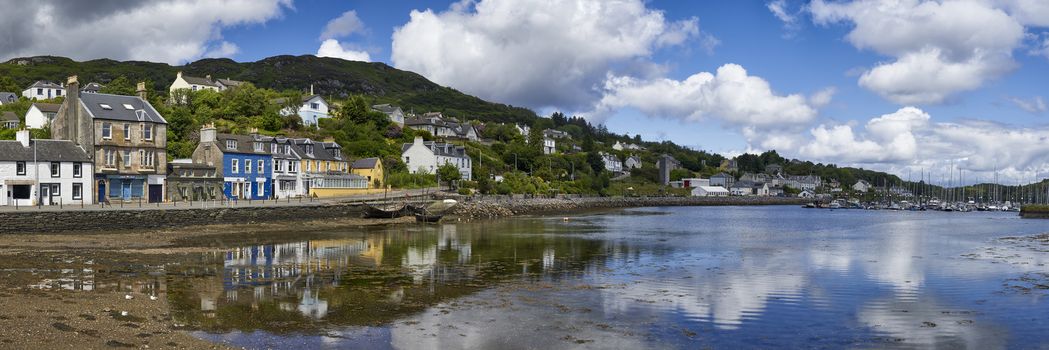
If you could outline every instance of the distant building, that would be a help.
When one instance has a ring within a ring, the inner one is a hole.
[[[16,133],[16,141],[0,141],[0,198],[0,205],[15,205],[20,206],[72,204],[94,204],[91,194],[93,178],[93,170],[91,161],[84,149],[67,140],[32,140],[28,130],[21,130]]]
[[[739,179],[740,181],[763,182],[771,182],[773,176],[763,173],[748,173],[750,172],[742,174]]]
[[[730,172],[734,172],[739,170],[738,166],[738,162],[734,159],[724,159],[721,164],[720,167],[726,171]]]
[[[33,103],[30,107],[25,116],[26,127],[37,129],[41,129],[49,126],[56,116],[62,104],[38,103]]]
[[[609,171],[613,173],[621,173],[623,170],[623,164],[616,155],[603,152],[598,153],[601,157],[604,164],[604,168]]]
[[[0,112],[0,129],[17,129],[21,123],[20,119],[14,112],[6,111],[4,112]]]
[[[770,164],[766,166],[765,172],[772,175],[777,175],[782,173],[783,169],[782,165],[776,164]]]
[[[367,180],[370,188],[383,188],[385,184],[384,168],[381,159],[376,157],[355,160],[351,165],[351,173],[365,177]]]
[[[681,178],[682,187],[687,188],[691,188],[703,186],[712,186],[710,179],[694,178]]]
[[[18,101],[18,95],[12,92],[0,92],[0,105],[10,104]]]
[[[471,160],[466,153],[465,148],[447,143],[441,143],[430,141],[425,141],[420,137],[416,137],[413,143],[407,143],[402,145],[402,159],[411,173],[421,173],[434,174],[439,166],[446,164],[451,164],[457,167],[464,180],[470,180],[472,173],[472,164]]]
[[[767,185],[768,184],[741,180],[732,185],[730,191],[732,195],[741,196],[769,196],[769,189]]]
[[[658,159],[656,164],[659,171],[660,183],[663,185],[668,185],[670,181],[670,173],[674,170],[680,168],[681,163],[673,157],[667,154],[662,154]]]
[[[858,180],[852,187],[853,190],[859,192],[867,192],[871,189],[872,185],[868,182],[864,180]]]
[[[64,96],[66,90],[65,86],[47,81],[36,81],[22,92],[22,96],[32,100],[44,100]]]
[[[624,170],[627,171],[632,170],[630,169],[640,168],[642,167],[642,163],[640,157],[631,155],[633,156],[626,157],[628,158],[624,161]]]
[[[548,155],[556,153],[556,141],[554,138],[548,137],[544,137],[543,142],[543,153]]]
[[[810,190],[814,191],[821,186],[822,182],[821,178],[816,175],[806,175],[802,176],[788,176],[784,182],[784,186],[789,187],[800,190]]]
[[[634,144],[617,141],[616,142],[612,147],[613,149],[618,151],[629,150],[642,150],[645,148],[638,145]]]
[[[280,113],[283,116],[298,115],[302,120],[303,125],[310,126],[318,124],[319,120],[331,117],[329,104],[319,95],[303,96],[301,105],[297,108],[293,107],[288,107],[281,110]],[[284,99],[278,99],[274,102],[283,103]]]
[[[529,134],[531,130],[530,126],[517,124],[515,127],[520,134],[526,139],[527,139]]]
[[[87,84],[81,90],[81,92],[86,93],[99,93],[103,87],[100,83],[92,82]]]
[[[695,197],[722,197],[730,195],[730,191],[720,186],[699,186],[691,188],[691,195]]]
[[[223,199],[223,178],[216,170],[214,166],[209,166],[205,164],[193,163],[191,159],[177,159],[168,163],[167,191],[167,201],[184,202]]]
[[[729,174],[725,173],[719,173],[710,177],[710,184],[713,186],[719,186],[727,188],[731,188],[736,181],[735,177]]]
[[[203,78],[184,75],[182,71],[178,71],[175,79],[169,88],[169,93],[173,93],[177,90],[184,89],[192,91],[208,90],[221,91],[222,89],[219,84],[212,80],[210,75],[207,75]]]
[[[372,106],[372,109],[383,113],[387,115],[388,119],[392,122],[403,128],[405,124],[405,115],[403,110],[399,107],[388,104],[381,104]]]
[[[405,122],[406,127],[418,130],[425,130],[435,137],[464,139],[472,141],[478,141],[479,137],[477,132],[473,125],[466,123],[462,123],[456,120],[450,118],[446,118],[439,112],[431,112],[419,117],[408,118]]]

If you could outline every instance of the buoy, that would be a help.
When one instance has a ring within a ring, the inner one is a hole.
[[[125,294],[125,299],[128,300],[130,300],[134,298],[132,295],[128,294],[126,296]]]

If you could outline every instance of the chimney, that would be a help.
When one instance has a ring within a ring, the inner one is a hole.
[[[176,78],[177,79],[182,77],[182,71],[177,71]]]
[[[139,98],[145,101],[147,100],[147,91],[145,86],[145,82],[138,82],[136,92]]]
[[[310,94],[311,96],[314,95],[314,86],[312,83],[310,86]]]
[[[212,79],[211,80],[211,75],[206,75],[205,78],[206,80],[211,81]]]
[[[328,136],[324,138],[323,142],[328,143],[334,143],[335,141],[333,137],[332,136]]]
[[[414,145],[423,145],[423,138],[420,136],[416,136],[414,139]]]
[[[254,137],[252,138],[258,138],[259,134],[258,129],[256,128],[251,128],[249,134],[250,135]]]
[[[213,124],[205,124],[202,128],[200,132],[200,143],[215,142],[216,140],[216,130]]]
[[[16,132],[16,139],[18,142],[22,144],[22,146],[28,148],[29,146],[29,142],[31,138],[30,131],[27,129],[22,129]]]

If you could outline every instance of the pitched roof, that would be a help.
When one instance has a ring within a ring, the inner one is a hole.
[[[228,79],[220,79],[222,78],[215,80],[219,83],[228,87],[234,87],[239,86],[245,83],[246,82]]]
[[[34,106],[42,112],[57,113],[59,109],[61,106],[61,104],[45,103],[33,103],[32,106]]]
[[[0,103],[5,102],[13,102],[18,100],[17,94],[10,92],[0,92]]]
[[[216,142],[221,152],[226,153],[251,154],[262,155],[270,155],[269,148],[264,146],[262,151],[258,152],[254,150],[255,137],[251,135],[225,134],[220,133],[216,135]],[[236,141],[236,147],[232,149],[227,148],[227,140],[232,140]]]
[[[14,112],[8,111],[6,111],[1,114],[0,115],[0,121],[20,121],[20,119]]]
[[[34,82],[33,84],[28,87],[29,89],[36,88],[43,88],[60,89],[64,89],[64,87],[58,84],[52,82],[39,80],[39,81]]]
[[[103,86],[101,84],[94,82],[93,82],[86,84],[81,90],[84,92],[95,93],[99,92]]]
[[[422,143],[426,148],[430,149],[435,155],[452,157],[465,158],[467,157],[464,147],[446,143],[437,143],[433,141],[426,141]],[[410,148],[415,143],[406,143],[402,145],[402,153]]]
[[[319,142],[303,138],[305,139],[292,139],[294,145],[298,148],[299,154],[302,159],[341,161],[345,160],[342,156],[336,157],[329,149],[338,148],[342,149],[337,143],[331,142]],[[313,145],[313,151],[312,155],[305,152],[306,148],[305,145],[309,143]]]
[[[218,85],[210,79],[190,76],[184,74],[180,76],[184,79],[187,83],[206,86],[218,87]]]
[[[392,114],[398,112],[396,111],[401,111],[403,114],[403,110],[399,107],[388,104],[380,104],[378,105],[374,105],[373,104],[372,109],[379,111],[386,114]]]
[[[68,161],[85,162],[90,161],[86,152],[80,147],[67,140],[52,140],[41,139],[37,140],[33,140],[29,147],[23,147],[21,143],[17,141],[0,141],[0,161],[34,161],[34,144],[35,146],[35,159],[42,162],[57,161]]]
[[[379,158],[372,157],[374,158],[365,158],[356,160],[352,163],[351,168],[356,169],[374,169],[379,161]]]
[[[274,159],[291,159],[296,160],[301,158],[297,152],[297,149],[289,138],[282,137],[260,136],[255,136],[255,140],[270,144],[274,143],[278,144],[278,153],[271,153]],[[288,144],[291,154],[285,154],[283,147]],[[270,149],[268,146],[266,149]]]
[[[80,95],[80,102],[87,109],[94,119],[118,120],[123,121],[134,121],[132,122],[144,121],[164,124],[168,123],[150,103],[136,96],[130,96],[92,93]],[[105,106],[109,106],[108,110]],[[129,110],[127,106],[131,107]]]

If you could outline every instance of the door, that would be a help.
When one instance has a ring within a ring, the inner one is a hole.
[[[101,203],[106,202],[106,183],[103,181],[98,181],[98,202]]]
[[[156,185],[150,184],[152,185],[148,185],[148,203],[158,203],[162,202],[163,196],[163,185],[156,184]]]
[[[41,203],[44,205],[51,205],[50,201],[51,197],[50,185],[46,184],[41,184],[40,187]]]
[[[121,188],[121,196],[124,201],[130,200],[132,193],[132,185],[131,181],[122,181],[120,182]]]

